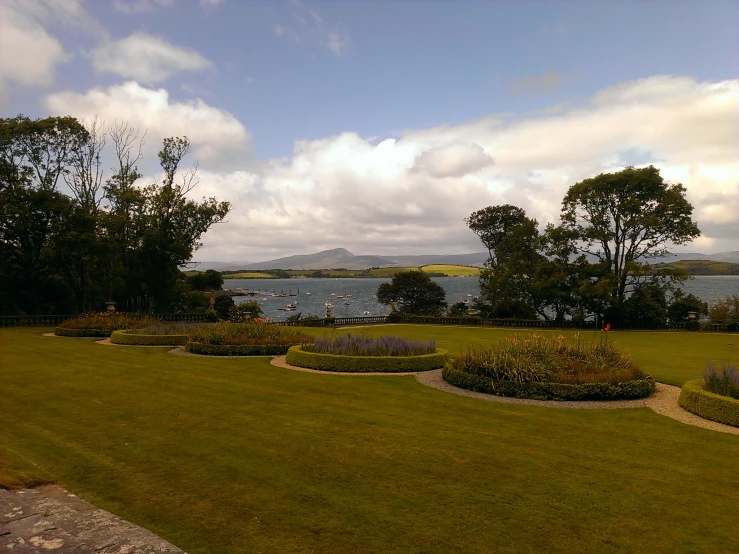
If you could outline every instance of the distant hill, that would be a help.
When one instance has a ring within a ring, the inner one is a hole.
[[[739,264],[719,261],[703,260],[682,260],[669,263],[653,264],[652,267],[656,269],[668,267],[683,269],[690,275],[698,276],[701,275],[739,275]]]
[[[356,255],[344,248],[338,248],[312,254],[291,256],[258,263],[244,261],[224,262],[215,261],[201,262],[191,268],[200,271],[211,269],[222,271],[230,270],[303,269],[309,270],[340,268],[359,270],[375,267],[418,267],[428,265],[457,265],[482,267],[488,256],[488,252],[480,252],[464,254],[406,255],[379,256],[373,255]],[[707,254],[691,252],[674,254],[670,256],[650,260],[652,264],[677,262],[687,260],[701,260],[717,262],[739,263],[739,251],[729,251],[712,254]]]

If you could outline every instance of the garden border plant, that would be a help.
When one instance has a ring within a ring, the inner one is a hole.
[[[236,323],[229,323],[225,322],[197,328],[190,334],[190,338],[185,347],[188,352],[195,354],[214,356],[245,356],[278,355],[286,354],[291,346],[313,341],[314,337],[295,328],[276,326],[257,320],[256,322]]]
[[[189,335],[183,334],[172,335],[160,334],[149,334],[141,333],[136,330],[116,330],[110,336],[110,342],[114,344],[136,346],[181,346],[186,345],[189,339]]]
[[[158,324],[159,320],[145,314],[118,312],[88,312],[67,320],[57,327],[54,332],[57,336],[72,337],[109,337],[116,330],[120,330],[142,328]]]
[[[290,347],[287,353],[286,362],[293,366],[325,371],[356,373],[378,372],[389,373],[427,371],[443,367],[449,353],[445,350],[437,348],[434,353],[408,356],[359,356],[331,354],[305,351],[301,345]]]
[[[727,361],[718,368],[711,362],[703,378],[686,382],[682,388],[678,401],[679,405],[688,411],[706,419],[733,426],[739,427],[739,372]]]
[[[569,341],[562,337],[549,337],[533,334],[526,337],[513,336],[498,342],[494,347],[478,349],[472,348],[466,353],[447,363],[442,372],[443,379],[454,386],[465,389],[500,396],[541,400],[580,401],[597,400],[627,400],[648,397],[655,389],[654,380],[640,369],[605,340],[595,343],[583,340],[577,335]]]

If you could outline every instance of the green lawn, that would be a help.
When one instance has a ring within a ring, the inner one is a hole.
[[[437,264],[435,265],[426,265],[421,268],[424,272],[433,273],[442,273],[450,277],[459,276],[479,276],[481,268],[464,266],[444,264]]]
[[[487,402],[444,393],[418,384],[413,377],[325,376],[274,368],[267,359],[225,360],[172,356],[165,349],[101,346],[88,339],[41,337],[42,329],[0,329],[0,484],[53,480],[95,504],[142,525],[191,553],[281,552],[737,552],[736,512],[739,495],[739,437],[687,426],[644,409],[620,410],[564,410]],[[676,383],[701,374],[707,358],[722,356],[733,336],[655,333],[613,333],[608,337],[624,347],[658,379]],[[498,330],[411,326],[375,327],[370,332],[437,338],[440,347],[458,349],[471,342],[484,342],[505,334]]]

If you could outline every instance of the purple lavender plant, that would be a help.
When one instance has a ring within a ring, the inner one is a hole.
[[[709,362],[705,373],[704,374],[705,384],[704,388],[708,391],[716,394],[733,398],[739,399],[739,373],[735,367],[724,360],[718,370],[713,362]]]
[[[388,335],[376,338],[348,334],[333,338],[316,338],[314,345],[305,345],[306,350],[319,353],[358,356],[406,356],[430,354],[435,352],[436,348],[434,339],[428,342],[414,341]]]

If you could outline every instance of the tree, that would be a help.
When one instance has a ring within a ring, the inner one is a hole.
[[[213,270],[208,270],[203,273],[197,273],[186,278],[187,282],[192,290],[210,291],[211,290],[221,290],[223,283],[223,278],[220,272]]]
[[[500,255],[499,248],[503,240],[512,228],[523,223],[527,218],[524,210],[515,206],[508,205],[492,206],[474,212],[464,221],[472,231],[479,236],[489,253],[489,262],[492,267],[500,263]]]
[[[650,166],[642,169],[627,168],[622,171],[586,179],[570,187],[563,201],[561,219],[563,228],[573,233],[578,251],[597,259],[604,269],[602,277],[607,283],[612,305],[618,312],[628,294],[642,283],[659,279],[673,282],[686,278],[681,272],[665,271],[658,276],[645,276],[644,267],[649,259],[669,255],[669,246],[685,244],[699,236],[700,232],[692,218],[693,206],[685,199],[686,188],[681,184],[667,185],[656,168]]]
[[[433,316],[441,315],[447,306],[446,297],[444,289],[423,272],[411,270],[412,271],[399,272],[394,275],[390,283],[383,283],[378,287],[377,298],[380,303],[393,306],[393,310],[403,314]]]
[[[233,306],[230,310],[230,321],[235,322],[246,322],[251,321],[262,316],[263,312],[261,307],[258,302],[252,300]]]
[[[626,321],[634,323],[644,323],[658,325],[662,325],[666,322],[668,305],[665,289],[658,282],[650,281],[636,287],[630,295],[624,302],[622,309],[623,316]]]
[[[700,316],[708,314],[708,304],[691,293],[686,294],[681,289],[677,289],[672,298],[667,309],[667,317],[671,323],[676,323],[680,322],[685,323],[690,321],[690,312],[694,312],[698,320]]]

